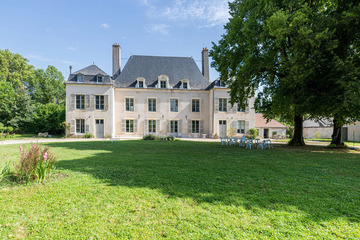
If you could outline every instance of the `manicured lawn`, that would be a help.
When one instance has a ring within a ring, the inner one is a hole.
[[[58,157],[57,173],[62,173],[45,185],[16,186],[9,183],[0,183],[0,239],[13,238],[45,239],[158,239],[167,237],[171,239],[360,239],[360,155],[358,151],[330,150],[322,147],[290,148],[284,145],[268,150],[248,150],[233,146],[222,146],[218,143],[190,142],[160,142],[139,140],[114,143],[90,142],[56,143],[49,144]],[[0,148],[13,160],[19,157],[18,145],[7,145]]]

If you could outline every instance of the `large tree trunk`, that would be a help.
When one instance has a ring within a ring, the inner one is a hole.
[[[334,144],[339,147],[343,147],[344,146],[344,142],[342,140],[342,131],[341,133],[342,124],[340,124],[337,118],[337,116],[335,116],[333,120],[333,131],[331,144]]]
[[[294,133],[293,137],[289,143],[290,146],[305,146],[305,144],[303,136],[303,117],[304,116],[295,114],[294,119]]]

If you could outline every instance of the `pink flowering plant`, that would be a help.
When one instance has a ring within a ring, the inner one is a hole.
[[[54,165],[56,161],[54,154],[49,150],[49,147],[43,147],[36,144],[32,144],[30,149],[26,150],[20,145],[19,148],[21,155],[19,163],[14,165],[15,167],[15,176],[18,182],[23,182],[27,184],[30,181],[35,181],[39,182],[44,183],[49,173],[54,169]]]

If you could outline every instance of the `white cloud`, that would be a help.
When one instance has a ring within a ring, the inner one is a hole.
[[[198,21],[198,27],[212,27],[216,26],[223,25],[227,22],[229,17],[228,0],[180,0],[166,1],[167,5],[165,6],[159,6],[158,1],[150,2],[152,0],[142,0],[144,6],[148,7],[148,16],[153,18],[158,17],[176,21],[182,21],[187,20],[194,21]]]
[[[145,30],[148,32],[157,34],[158,33],[165,35],[168,35],[169,33],[169,25],[163,24],[150,24],[145,27]]]
[[[68,48],[67,46],[67,49],[72,51],[76,51],[77,49],[78,48],[74,47],[69,46]]]
[[[101,24],[101,28],[102,27],[106,29],[110,28],[110,25],[106,23],[102,23],[104,24]]]

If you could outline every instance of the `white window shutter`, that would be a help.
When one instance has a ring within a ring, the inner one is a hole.
[[[70,133],[75,133],[75,129],[76,127],[75,124],[76,126],[75,120],[71,120],[70,123]]]
[[[202,112],[202,108],[204,107],[204,100],[202,97],[200,101],[199,112]]]
[[[204,122],[205,121],[201,120],[199,122],[200,126],[199,124],[199,129],[200,133],[204,133]]]
[[[215,98],[215,112],[218,112],[219,110],[219,98]]]
[[[124,132],[125,134],[126,130],[126,120],[124,119],[122,119],[122,132]]]
[[[168,130],[167,135],[170,135],[171,131],[171,125],[170,120],[167,120],[167,132]]]
[[[95,108],[95,96],[94,95],[90,95],[90,110],[94,110]]]
[[[192,133],[192,120],[188,120],[188,133]]]
[[[108,103],[109,105],[108,100],[108,95],[105,95],[104,98],[104,110],[107,111],[108,109]]]
[[[136,118],[134,121],[134,132],[137,133],[138,131],[138,121]]]
[[[88,109],[90,108],[89,104],[90,106],[90,98],[88,93],[86,96],[85,94],[85,109],[89,110]]]
[[[228,98],[226,99],[227,101],[227,112],[231,112],[232,111],[231,107],[231,103],[230,103]]]
[[[76,95],[75,94],[71,94],[70,99],[70,110],[74,110],[75,109]]]
[[[148,120],[145,119],[144,122],[144,135],[147,135],[148,133]]]
[[[178,122],[178,133],[182,133],[182,121],[181,118]]]
[[[245,133],[248,134],[249,132],[249,121],[245,121]]]
[[[160,128],[160,120],[156,120],[156,132],[159,136],[160,132],[161,129]]]
[[[87,123],[85,126],[85,132],[88,133],[89,133],[89,125]]]

